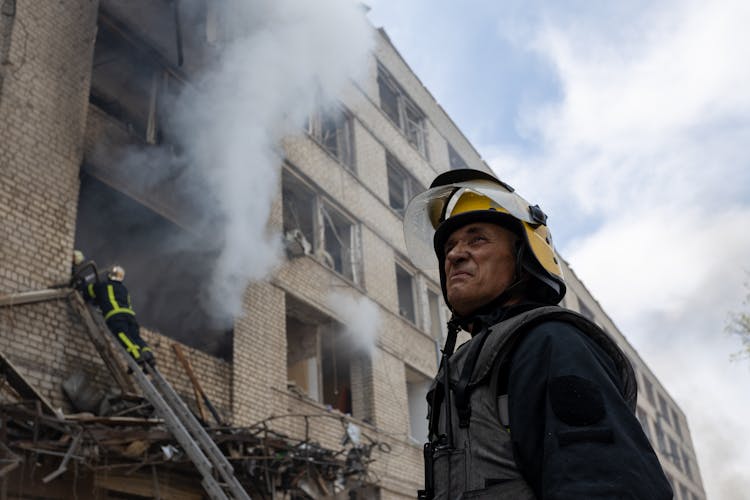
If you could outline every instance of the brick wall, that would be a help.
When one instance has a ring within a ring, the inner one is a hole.
[[[65,2],[17,2],[11,35],[6,46],[6,60],[0,94],[0,211],[0,293],[41,289],[66,280],[70,272],[77,201],[78,183],[97,7],[97,1],[69,1]],[[0,348],[54,405],[64,405],[59,389],[59,381],[77,367],[86,366],[88,371],[96,372],[97,357],[74,318],[66,300],[0,309]]]

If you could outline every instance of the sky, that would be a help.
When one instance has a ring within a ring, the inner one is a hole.
[[[730,361],[730,356],[741,348],[739,340],[725,332],[729,314],[750,307],[743,304],[750,275],[750,108],[750,3],[742,1],[622,1],[618,2],[465,0],[368,0],[370,21],[377,27],[384,27],[396,48],[492,169],[529,201],[540,204],[547,214],[559,251],[686,414],[708,500],[737,500],[747,498],[750,476],[750,360]]]

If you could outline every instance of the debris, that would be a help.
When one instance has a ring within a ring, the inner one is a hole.
[[[326,414],[309,415],[287,415],[269,418],[249,427],[229,427],[208,429],[209,434],[230,461],[241,484],[256,498],[270,498],[282,492],[292,498],[303,499],[345,497],[347,492],[377,484],[378,479],[369,466],[374,460],[373,453],[390,453],[390,445],[372,439],[361,428],[344,418]],[[68,477],[73,461],[89,470],[128,471],[169,463],[172,471],[195,477],[195,467],[160,419],[129,417],[105,417],[88,414],[67,415],[61,420],[45,415],[36,401],[23,401],[19,403],[0,405],[0,421],[5,422],[5,434],[0,441],[0,478],[10,473],[22,463],[34,464],[44,456],[46,461],[59,460],[58,467],[42,479],[47,482]],[[304,435],[294,438],[270,429],[269,422],[279,418],[301,418],[306,422],[314,418],[336,418],[341,420],[343,434],[341,449],[327,449]]]

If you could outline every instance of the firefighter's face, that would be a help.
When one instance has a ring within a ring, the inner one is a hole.
[[[516,237],[513,233],[495,224],[481,222],[466,225],[453,232],[445,244],[445,274],[447,298],[454,311],[461,316],[468,315],[495,298],[513,283],[515,267],[515,256],[514,252]]]

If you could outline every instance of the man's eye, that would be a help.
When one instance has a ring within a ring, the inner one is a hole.
[[[473,244],[481,242],[486,241],[486,238],[483,236],[474,236],[470,241],[471,244]]]

